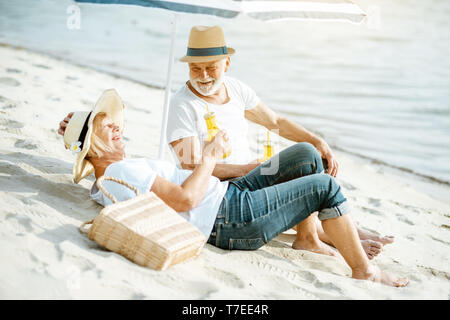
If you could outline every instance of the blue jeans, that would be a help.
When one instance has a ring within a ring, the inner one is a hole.
[[[308,143],[297,143],[281,152],[253,170],[246,175],[235,180],[230,180],[228,189],[220,206],[212,232],[207,242],[223,249],[256,250],[281,233],[293,227],[309,216],[312,212],[319,211],[319,220],[335,218],[348,213],[350,209],[339,185],[332,176],[325,174],[321,156],[314,146]],[[275,173],[270,175],[264,174],[264,168],[270,167],[278,156],[278,169]]]

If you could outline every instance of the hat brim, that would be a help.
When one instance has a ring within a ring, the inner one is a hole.
[[[220,60],[228,57],[234,54],[235,52],[234,48],[227,47],[228,54],[221,55],[203,56],[188,56],[186,55],[181,58],[180,59],[181,62],[191,62],[195,63],[208,62]]]
[[[119,126],[122,134],[124,127],[124,116],[123,114],[124,104],[115,89],[109,89],[105,91],[96,103],[88,120],[88,130],[83,143],[83,147],[76,160],[73,167],[73,179],[75,183],[77,183],[94,172],[94,168],[91,162],[85,159],[91,145],[91,138],[93,130],[93,122],[97,114],[104,111],[113,121],[117,125]]]

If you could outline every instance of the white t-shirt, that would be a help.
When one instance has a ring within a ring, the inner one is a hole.
[[[216,117],[216,121],[219,128],[225,130],[229,137],[232,150],[230,156],[220,161],[221,163],[240,164],[246,164],[252,161],[247,138],[248,126],[244,111],[255,107],[259,104],[260,100],[252,89],[239,80],[224,75],[224,82],[229,98],[229,102],[221,105],[210,103],[200,98],[193,93],[186,84],[179,89],[171,98],[168,116],[168,121],[166,135],[168,143],[175,141],[182,138],[195,136],[199,138],[201,145],[201,150],[203,150],[203,144],[207,137],[207,129],[204,116],[207,112],[207,103],[210,112],[214,112]]]
[[[136,187],[141,194],[150,191],[152,185],[156,177],[159,176],[180,186],[188,176],[193,172],[189,170],[178,169],[176,166],[169,162],[157,160],[152,160],[144,158],[138,158],[136,159],[126,159],[109,165],[106,169],[104,175],[114,177],[125,181]],[[228,182],[222,181],[212,175],[209,179],[208,189],[200,204],[195,208],[189,211],[180,213],[186,220],[195,226],[208,238],[212,229],[221,203],[228,187]],[[127,187],[112,181],[105,180],[103,184],[104,188],[114,196],[119,201],[123,201],[135,197],[135,193]],[[91,191],[91,198],[104,206],[112,204],[112,201],[107,197],[94,185]]]

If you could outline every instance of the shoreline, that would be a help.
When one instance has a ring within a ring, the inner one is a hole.
[[[450,200],[448,196],[450,192],[450,181],[440,180],[435,177],[419,173],[407,168],[392,165],[380,160],[368,157],[345,149],[335,145],[330,144],[331,148],[340,152],[347,156],[356,158],[362,161],[367,161],[373,166],[384,169],[395,175],[404,182],[409,183],[419,190],[426,193],[434,199],[450,204]],[[38,50],[30,49],[17,45],[13,45],[8,43],[0,42],[0,47],[11,48],[15,50],[23,50],[41,55],[66,63],[106,74],[116,78],[132,82],[152,89],[165,90],[165,86],[161,86],[140,81],[127,76],[118,74],[111,71],[97,69],[85,64],[72,61],[56,55]],[[310,130],[314,133],[317,134],[314,130]],[[321,137],[325,139],[327,137]]]
[[[127,157],[155,157],[158,151],[164,91],[141,84],[27,50],[0,46],[0,135],[0,220],[0,260],[5,261],[0,267],[0,299],[170,299],[217,300],[240,299],[283,299],[287,300],[308,299],[437,299],[448,300],[450,293],[450,204],[435,200],[367,160],[350,156],[336,149],[340,165],[337,179],[352,207],[352,219],[362,228],[380,235],[395,235],[395,242],[384,247],[382,253],[370,262],[388,272],[409,278],[409,285],[402,289],[350,278],[351,270],[341,258],[292,249],[295,234],[289,229],[256,251],[225,250],[206,244],[198,258],[175,266],[163,272],[141,267],[120,256],[99,246],[78,231],[80,224],[98,215],[102,207],[89,198],[92,176],[75,185],[72,180],[73,155],[63,147],[62,137],[57,134],[58,123],[70,110],[90,110],[103,90],[116,87],[127,108],[124,139],[127,143]],[[173,160],[168,151],[165,160]],[[280,147],[287,146],[286,141],[281,141]]]

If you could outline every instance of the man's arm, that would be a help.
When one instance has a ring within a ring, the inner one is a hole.
[[[188,137],[177,140],[170,143],[183,169],[194,170],[201,162],[202,154],[198,137]],[[228,164],[216,163],[212,175],[222,180],[243,176],[259,165],[258,163],[253,163],[242,165]]]
[[[315,146],[317,150],[321,153],[322,157],[327,159],[328,163],[328,173],[333,176],[337,176],[338,164],[328,144],[321,138],[317,136],[300,125],[284,117],[279,115],[264,104],[261,101],[256,107],[245,111],[245,116],[248,120],[263,126],[270,130],[278,130],[278,134],[283,137],[292,141],[299,142],[308,142]]]

